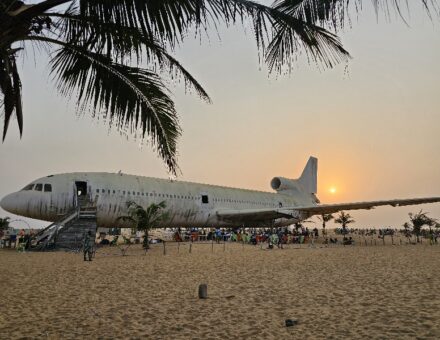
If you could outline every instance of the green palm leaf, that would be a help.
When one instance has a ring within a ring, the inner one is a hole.
[[[113,23],[103,23],[92,17],[84,17],[74,13],[75,9],[71,8],[64,15],[51,15],[61,18],[60,26],[61,36],[62,40],[79,43],[86,48],[97,53],[102,53],[109,57],[113,56],[118,62],[123,62],[127,60],[138,63],[144,61],[151,68],[159,68],[162,72],[175,75],[184,79],[185,85],[189,90],[194,89],[199,97],[210,104],[211,100],[208,94],[197,80],[172,56],[168,53],[163,45],[157,40],[146,35],[138,28],[120,26]]]
[[[154,72],[113,62],[108,58],[102,55],[94,53],[77,46],[65,46],[56,53],[51,62],[52,70],[58,81],[57,87],[63,95],[71,96],[73,91],[78,91],[78,106],[90,105],[95,111],[94,115],[102,115],[121,132],[129,133],[135,135],[139,133],[142,138],[149,136],[152,144],[174,174],[177,170],[177,139],[180,135],[180,130],[174,104],[160,78]]]
[[[21,137],[23,129],[23,115],[21,97],[21,83],[16,64],[15,56],[3,53],[0,58],[0,87],[3,97],[1,104],[4,109],[4,117],[3,140],[5,139],[9,125],[10,120],[15,113]]]

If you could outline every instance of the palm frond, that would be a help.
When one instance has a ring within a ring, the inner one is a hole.
[[[71,96],[76,90],[78,108],[88,106],[94,110],[94,115],[106,118],[111,126],[115,125],[120,132],[128,132],[143,139],[148,136],[152,145],[160,156],[165,162],[169,171],[175,174],[178,170],[177,161],[177,140],[181,132],[174,103],[169,96],[166,88],[157,74],[151,71],[116,63],[105,56],[91,52],[79,46],[70,45],[48,38],[39,37],[30,39],[63,45],[51,59],[52,73],[56,78],[59,91],[66,96]]]
[[[14,114],[15,113],[21,137],[23,130],[23,113],[22,106],[21,83],[16,64],[15,55],[6,52],[1,54],[0,61],[0,90],[3,94],[2,105],[4,112],[4,124],[2,140],[4,141],[7,133],[10,121]]]
[[[306,22],[301,18],[294,17],[285,13],[277,8],[266,6],[253,1],[242,0],[151,0],[146,2],[141,0],[122,1],[110,0],[80,0],[80,9],[81,15],[99,18],[104,23],[115,23],[119,25],[139,28],[149,37],[156,38],[173,47],[184,39],[189,28],[200,30],[222,22],[228,24],[249,18],[253,20],[256,42],[261,52],[267,56],[266,60],[273,64],[270,69],[277,69],[273,65],[291,60],[292,55],[304,48],[309,51],[309,56],[318,62],[323,62],[325,66],[330,66],[339,61],[346,60],[349,56],[337,38],[329,32],[311,22]],[[270,43],[270,49],[266,53],[266,47]],[[281,50],[287,46],[288,50]],[[289,54],[289,58],[285,57]]]
[[[185,86],[190,92],[193,88],[199,97],[210,104],[211,100],[208,94],[197,80],[175,58],[168,53],[163,45],[159,41],[144,34],[143,31],[137,28],[120,26],[113,23],[103,23],[92,17],[84,17],[74,13],[75,9],[71,8],[64,14],[52,14],[51,16],[59,17],[61,21],[59,28],[61,35],[60,37],[68,43],[80,44],[91,51],[98,53],[105,53],[108,57],[113,56],[118,62],[131,61],[138,63],[145,59],[146,64],[153,68],[157,68],[163,72],[169,74],[174,74],[177,79],[183,78]]]
[[[345,24],[352,24],[351,15],[356,15],[362,11],[365,0],[276,0],[273,6],[278,10],[289,15],[320,26],[336,31],[344,27]],[[408,0],[370,0],[374,8],[377,16],[382,12],[386,18],[390,19],[393,12],[405,20],[403,13],[404,8],[408,8]],[[440,14],[440,8],[438,0],[418,0],[424,8],[429,17]]]

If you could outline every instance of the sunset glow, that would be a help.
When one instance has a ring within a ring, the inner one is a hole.
[[[335,194],[337,191],[338,190],[334,187],[331,187],[329,190],[329,191],[331,194]]]

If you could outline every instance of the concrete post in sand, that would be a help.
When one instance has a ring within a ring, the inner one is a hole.
[[[207,284],[200,284],[198,288],[198,295],[199,299],[207,299]]]

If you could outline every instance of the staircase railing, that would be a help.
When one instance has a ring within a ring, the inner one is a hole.
[[[33,236],[31,240],[31,248],[35,249],[42,250],[46,249],[57,233],[64,225],[75,219],[79,217],[79,209],[75,209],[65,214],[62,218],[43,229]]]

